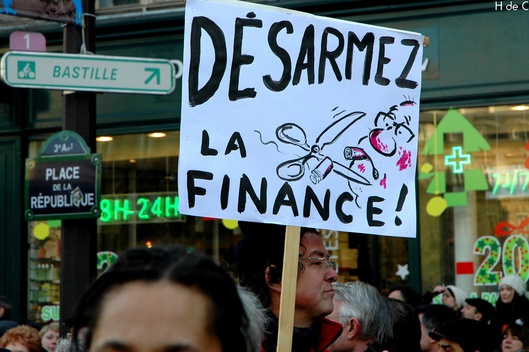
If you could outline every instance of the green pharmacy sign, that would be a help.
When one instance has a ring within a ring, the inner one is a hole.
[[[490,146],[486,140],[464,116],[455,109],[450,109],[442,119],[432,135],[425,144],[422,155],[442,156],[445,166],[457,175],[461,175],[463,180],[463,190],[454,192],[447,192],[446,170],[437,170],[435,166],[430,163],[423,164],[420,169],[419,179],[431,179],[426,192],[435,195],[428,202],[426,211],[433,216],[440,216],[447,207],[462,206],[467,205],[467,192],[481,190],[485,191],[489,189],[486,176],[480,168],[474,168],[472,164],[472,153],[491,150]],[[448,149],[449,153],[445,154],[445,137],[449,134],[462,134],[462,145],[455,145]]]
[[[185,216],[178,212],[179,198],[176,192],[164,192],[160,193],[146,193],[116,194],[104,195],[100,203],[101,215],[99,219],[101,224],[135,223],[156,222],[178,222],[185,221]]]

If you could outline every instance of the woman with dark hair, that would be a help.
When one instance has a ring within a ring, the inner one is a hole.
[[[396,299],[402,301],[411,305],[415,309],[422,304],[422,297],[419,293],[414,290],[409,286],[403,285],[396,285],[390,289],[388,294],[388,298]]]
[[[496,316],[499,326],[504,327],[509,324],[514,323],[522,324],[527,327],[529,326],[529,301],[525,295],[525,284],[521,278],[515,274],[516,275],[507,275],[500,280],[499,287],[499,298],[496,303]]]
[[[141,248],[128,250],[120,256],[117,262],[94,282],[80,300],[73,323],[73,341],[77,351],[81,349],[88,352],[107,350],[151,351],[174,350],[220,352],[229,352],[233,351],[250,352],[258,350],[250,341],[248,326],[249,322],[235,284],[230,276],[210,259],[199,254],[189,253],[182,247],[168,247],[166,248]]]
[[[508,324],[503,333],[503,338],[500,349],[496,352],[514,352],[529,348],[529,329],[521,325],[513,323],[513,324]]]

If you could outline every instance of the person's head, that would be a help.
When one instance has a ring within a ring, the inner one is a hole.
[[[420,350],[421,329],[419,319],[415,309],[410,305],[399,300],[386,298],[387,303],[389,306],[390,316],[392,323],[393,336],[385,341],[383,343],[384,347],[388,347],[390,351],[407,352],[419,352]]]
[[[0,295],[0,320],[5,320],[10,319],[12,310],[12,306],[9,300],[6,296]]]
[[[59,336],[60,330],[59,323],[53,322],[42,327],[39,332],[39,335],[41,339],[41,344],[44,349],[49,352],[54,352],[56,347]]]
[[[384,298],[375,287],[360,281],[355,282],[341,283],[333,283],[334,293],[334,311],[326,318],[333,320],[342,324],[343,328],[342,333],[336,341],[330,346],[330,350],[334,352],[343,351],[364,351],[367,347],[367,343],[380,342],[392,336],[392,325],[389,317],[389,308]]]
[[[503,339],[501,345],[501,352],[515,352],[525,348],[529,348],[529,329],[523,326],[518,324],[513,323],[508,325],[504,330],[503,335]]]
[[[493,318],[495,313],[495,309],[493,305],[489,302],[483,299],[479,298],[467,298],[465,301],[466,303],[461,310],[462,315],[464,318],[476,320],[486,324],[489,324]]]
[[[501,302],[507,304],[512,302],[515,296],[520,296],[524,295],[525,291],[525,285],[522,279],[518,275],[514,274],[505,276],[501,279],[499,283],[500,297]]]
[[[285,233],[286,227],[280,225],[239,222],[244,237],[238,245],[236,253],[237,267],[241,285],[248,288],[258,296],[265,306],[278,316],[281,291]],[[294,326],[299,327],[308,327],[318,320],[331,313],[333,309],[333,295],[332,282],[337,281],[337,274],[334,268],[334,263],[330,263],[330,257],[318,232],[314,229],[301,228],[295,303]]]
[[[34,328],[26,325],[20,325],[7,330],[0,340],[0,347],[8,349],[12,352],[41,352],[41,346],[40,339],[38,331]]]
[[[391,288],[388,294],[389,298],[400,300],[411,305],[412,307],[416,308],[420,305],[422,297],[418,292],[414,291],[411,287],[402,285],[398,285]]]
[[[442,304],[451,308],[456,311],[460,311],[464,304],[467,296],[466,292],[459,288],[453,285],[448,285],[442,296]]]
[[[265,309],[255,294],[246,288],[238,285],[237,288],[247,315],[249,317],[248,332],[248,336],[250,344],[255,347],[255,351],[259,351],[264,338],[266,329],[265,325],[266,315]]]
[[[438,342],[429,336],[429,332],[436,330],[445,322],[455,320],[460,316],[452,309],[444,305],[438,304],[429,304],[427,305],[422,305],[417,308],[417,312],[421,326],[421,338],[420,343],[422,351],[433,352],[437,352],[439,349]]]
[[[197,253],[190,253],[183,247],[174,247],[130,249],[121,254],[116,263],[96,280],[80,299],[73,322],[74,345],[81,339],[86,351],[107,350],[111,349],[152,351],[159,350],[185,350],[218,352],[239,351],[252,351],[247,335],[248,331],[248,319],[234,282],[227,272],[222,269],[210,259]],[[82,329],[87,330],[84,341],[80,336]]]
[[[429,332],[429,336],[438,342],[440,348],[439,352],[484,352],[492,350],[491,346],[487,346],[487,332],[485,325],[475,320],[461,318],[456,320],[443,323],[440,327],[433,331]]]

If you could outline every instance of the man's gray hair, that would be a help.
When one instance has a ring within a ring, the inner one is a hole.
[[[246,314],[249,321],[247,328],[248,330],[246,334],[247,340],[248,351],[259,352],[261,349],[261,343],[265,336],[266,309],[263,307],[261,302],[257,296],[247,288],[237,285],[238,292]]]
[[[333,283],[334,293],[334,300],[342,302],[340,314],[340,324],[345,325],[353,317],[359,320],[362,326],[362,330],[359,337],[364,340],[374,338],[376,342],[382,342],[392,337],[393,333],[392,322],[388,305],[385,299],[375,287],[360,281],[343,283]]]

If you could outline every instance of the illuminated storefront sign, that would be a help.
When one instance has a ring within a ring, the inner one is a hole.
[[[166,222],[185,221],[185,216],[180,214],[178,210],[179,198],[175,191],[165,193],[140,193],[109,195],[103,195],[100,203],[101,215],[99,219],[100,223],[105,224],[132,223],[153,222]]]
[[[472,164],[472,153],[491,150],[489,143],[471,123],[456,109],[450,109],[438,125],[434,116],[434,132],[424,146],[422,154],[426,156],[432,156],[433,160],[422,165],[420,169],[419,179],[431,179],[426,192],[434,195],[428,202],[426,208],[427,213],[432,216],[440,216],[447,207],[467,206],[467,193],[471,191],[485,191],[490,189],[485,176],[481,169]],[[446,168],[450,168],[453,174],[461,175],[464,181],[462,191],[447,191],[447,181]],[[445,136],[460,134],[464,145],[453,145],[449,150],[449,154],[445,155]],[[435,161],[438,155],[443,155],[444,167],[440,169]]]
[[[464,170],[464,165],[471,165],[471,158],[470,154],[464,154],[462,146],[453,146],[451,155],[445,155],[444,159],[445,161],[445,165],[453,168],[454,174],[462,174]]]
[[[60,306],[58,305],[43,305],[41,311],[41,316],[42,321],[46,322],[51,321],[59,321],[60,317]]]
[[[529,170],[520,164],[519,166],[502,167],[494,168],[487,168],[486,171],[487,178],[490,185],[490,190],[486,193],[487,199],[511,197],[529,196]]]

